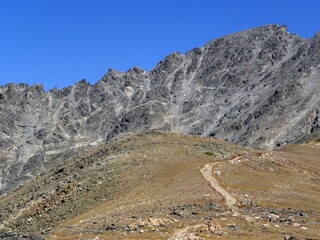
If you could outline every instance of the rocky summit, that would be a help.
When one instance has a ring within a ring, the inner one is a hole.
[[[320,85],[320,33],[309,39],[304,39],[294,34],[290,34],[285,26],[269,25],[229,35],[209,42],[201,48],[196,48],[184,54],[176,52],[168,56],[149,72],[135,67],[123,73],[111,69],[96,84],[91,85],[84,80],[61,90],[55,89],[45,92],[42,85],[10,84],[0,87],[0,112],[1,116],[0,127],[0,186],[2,194],[43,172],[80,151],[88,149],[102,142],[129,133],[156,130],[215,137],[234,143],[264,149],[272,149],[283,144],[294,142],[319,129]]]

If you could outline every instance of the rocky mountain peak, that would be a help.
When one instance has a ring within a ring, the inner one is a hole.
[[[4,193],[71,156],[82,149],[87,149],[109,139],[133,132],[141,132],[153,130],[172,131],[184,134],[194,134],[219,138],[238,144],[266,149],[272,149],[278,146],[296,141],[319,128],[318,117],[320,102],[319,94],[320,62],[320,48],[319,33],[309,39],[303,39],[297,35],[288,33],[286,26],[274,25],[267,25],[232,34],[210,41],[202,47],[194,49],[183,54],[176,52],[169,55],[148,73],[137,66],[124,73],[111,69],[94,86],[83,80],[72,86],[60,90],[56,89],[46,92],[41,85],[10,84],[0,87],[0,143],[1,159],[0,187]]]

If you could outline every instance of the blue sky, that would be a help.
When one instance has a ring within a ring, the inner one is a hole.
[[[0,86],[10,82],[22,82],[30,84],[40,83],[48,90],[56,86],[60,89],[83,79],[93,83],[97,81],[111,68],[121,71],[125,71],[134,66],[138,66],[148,71],[167,55],[175,51],[184,52],[203,45],[210,40],[232,33],[258,26],[274,23],[288,26],[288,31],[306,38],[312,37],[314,33],[320,31],[320,0],[314,0],[270,0],[266,1],[246,0],[144,0],[0,0]]]

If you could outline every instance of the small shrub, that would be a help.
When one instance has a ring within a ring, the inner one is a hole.
[[[208,151],[204,153],[208,155],[211,156],[215,156],[214,152]]]

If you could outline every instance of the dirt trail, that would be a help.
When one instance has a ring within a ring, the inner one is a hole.
[[[236,198],[235,198],[228,193],[225,189],[221,187],[217,179],[213,177],[212,173],[212,169],[214,165],[221,164],[222,162],[218,161],[220,162],[214,162],[206,164],[203,168],[199,169],[205,179],[209,182],[212,188],[220,194],[222,195],[225,200],[226,204],[233,214],[233,216],[238,216],[250,222],[254,221],[253,218],[247,215],[241,214],[240,213],[241,210],[236,206],[237,202]],[[197,228],[202,226],[201,224],[199,225],[190,226],[180,229],[176,230],[173,236],[168,239],[169,240],[186,240],[184,239],[194,240],[203,239],[198,237],[192,233],[188,233],[188,231],[192,228]],[[241,161],[245,160],[238,156],[230,160],[226,160],[229,162]]]
[[[200,224],[198,225],[190,226],[184,227],[186,228],[176,230],[173,236],[167,239],[170,240],[201,240],[202,238],[197,236],[193,233],[189,233],[188,231],[192,228],[192,229],[196,229],[196,228],[204,226],[202,225],[204,224]]]
[[[209,182],[212,188],[224,197],[227,205],[231,210],[233,213],[238,214],[238,210],[240,210],[235,206],[237,202],[237,200],[229,194],[226,190],[221,187],[217,180],[217,179],[212,176],[212,171],[213,165],[215,165],[219,163],[220,162],[212,162],[214,163],[209,163],[204,166],[200,171],[205,179]]]
[[[205,179],[210,183],[211,187],[225,198],[225,200],[226,204],[233,214],[234,216],[238,216],[244,218],[246,221],[251,222],[255,220],[250,216],[242,214],[240,209],[236,206],[237,202],[236,198],[235,198],[228,193],[225,189],[221,187],[217,179],[213,177],[212,173],[212,169],[214,165],[220,164],[223,162],[213,162],[205,165],[200,171]],[[233,163],[237,161],[248,161],[248,159],[243,159],[242,157],[238,156],[237,157],[226,161]]]

